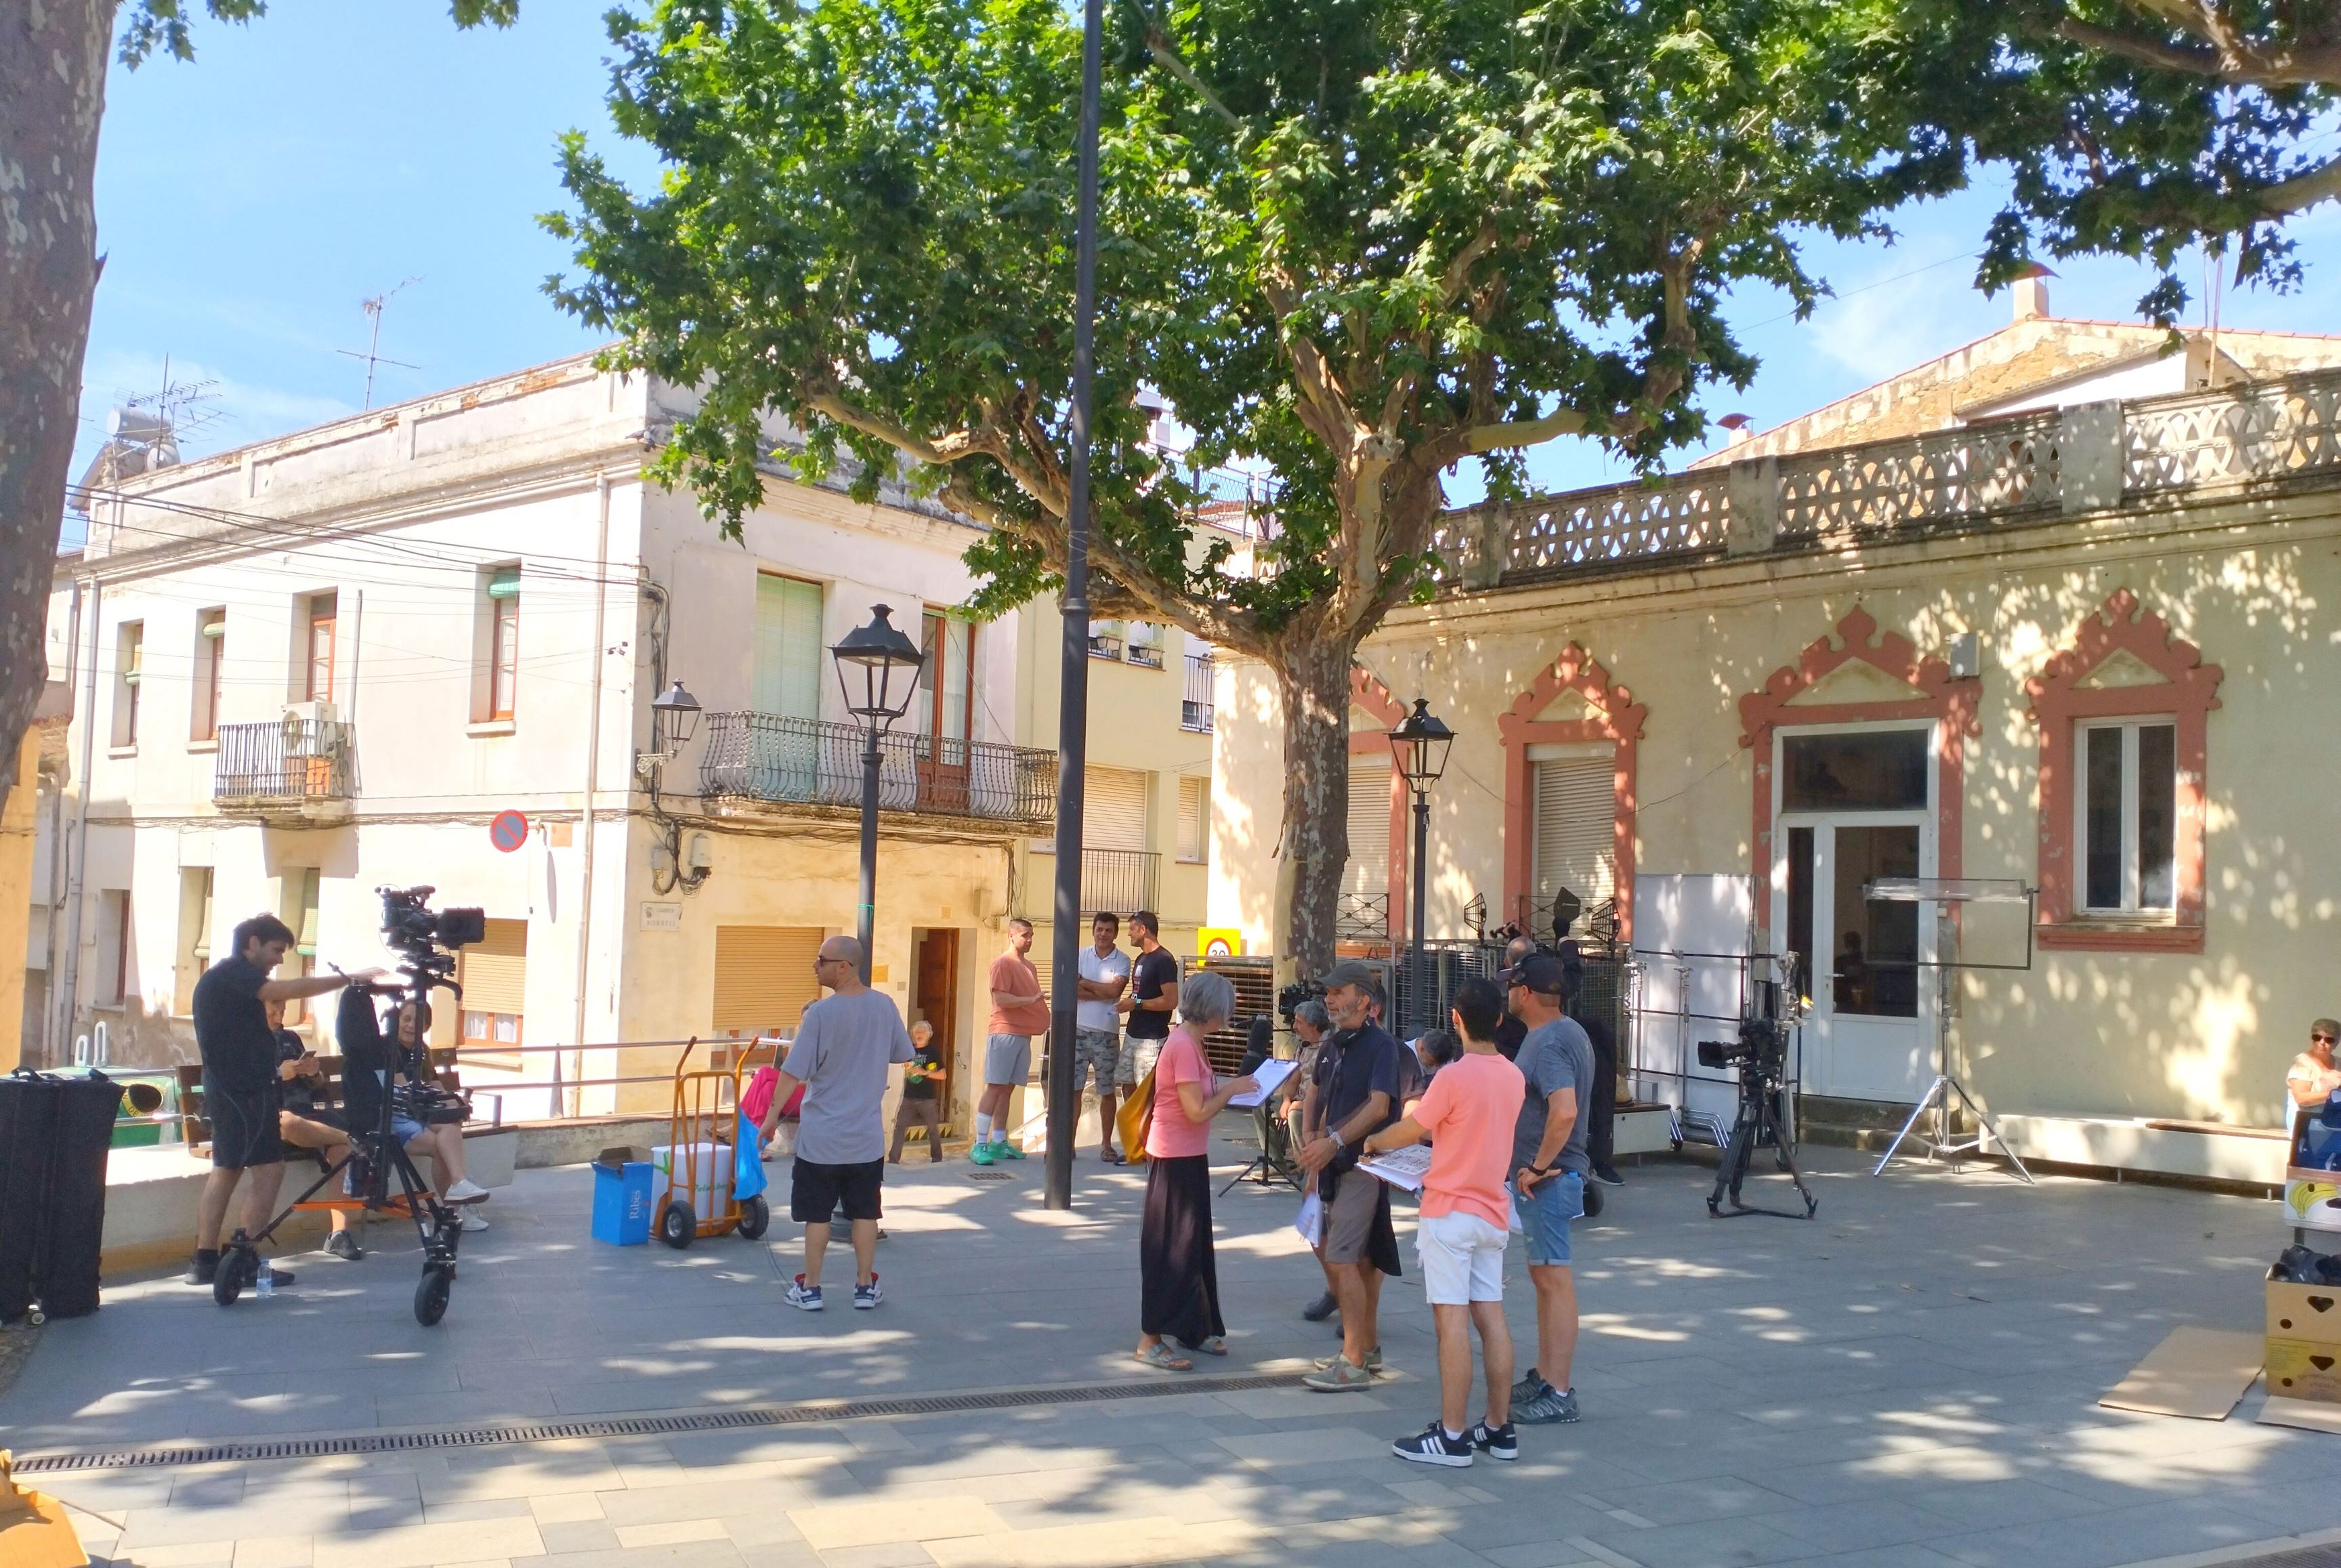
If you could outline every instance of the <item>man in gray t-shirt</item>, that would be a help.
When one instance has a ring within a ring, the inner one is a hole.
[[[792,1174],[792,1216],[805,1226],[806,1267],[786,1293],[791,1304],[810,1311],[822,1310],[822,1267],[834,1213],[842,1206],[851,1225],[856,1262],[855,1308],[872,1309],[882,1299],[873,1265],[886,1148],[882,1105],[892,1064],[910,1062],[913,1047],[893,999],[863,985],[860,977],[861,949],[854,938],[836,937],[824,941],[814,964],[817,981],[835,993],[807,1007],[785,1060],[760,1133],[768,1137],[783,1106],[800,1082],[805,1087]]]
[[[1515,1128],[1510,1184],[1537,1304],[1539,1360],[1513,1389],[1513,1418],[1526,1424],[1575,1422],[1579,1414],[1570,1381],[1579,1327],[1571,1260],[1570,1222],[1582,1214],[1587,1157],[1587,1108],[1596,1069],[1590,1042],[1581,1025],[1565,1015],[1568,978],[1557,956],[1532,952],[1504,972],[1509,1010],[1528,1027],[1514,1063],[1526,1079],[1526,1092]]]

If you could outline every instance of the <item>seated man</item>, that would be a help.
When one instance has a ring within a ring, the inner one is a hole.
[[[351,1152],[346,1123],[339,1112],[317,1103],[325,1087],[323,1067],[297,1034],[284,1027],[285,1001],[270,999],[264,1005],[268,1026],[279,1044],[279,1137],[286,1146],[317,1152],[326,1168],[342,1162]],[[348,1211],[337,1208],[329,1211],[331,1232],[326,1250],[333,1257],[354,1262],[363,1257],[363,1249],[351,1229]]]
[[[336,1030],[344,1056],[344,1100],[352,1127],[359,1130],[378,1125],[384,1087],[413,1079],[419,1064],[427,1064],[426,1041],[432,1016],[427,1003],[402,999],[395,1012],[396,1051],[385,1048],[368,995],[353,987],[344,996]],[[391,1132],[410,1155],[433,1160],[433,1186],[441,1202],[459,1208],[463,1231],[475,1233],[489,1228],[487,1222],[471,1208],[492,1196],[466,1176],[462,1126],[453,1124],[423,1124],[393,1110]]]

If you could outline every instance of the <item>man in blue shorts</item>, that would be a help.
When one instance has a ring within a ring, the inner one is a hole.
[[[1539,1359],[1513,1389],[1512,1414],[1528,1425],[1577,1421],[1580,1417],[1570,1377],[1579,1321],[1571,1265],[1570,1221],[1582,1215],[1588,1159],[1586,1122],[1579,1108],[1589,1100],[1596,1068],[1590,1041],[1581,1025],[1566,1016],[1567,973],[1559,957],[1534,952],[1503,972],[1509,1010],[1528,1027],[1515,1062],[1527,1084],[1514,1137],[1511,1189],[1525,1232],[1526,1254],[1537,1305]]]

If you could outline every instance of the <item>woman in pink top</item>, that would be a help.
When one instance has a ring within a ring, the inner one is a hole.
[[[1141,1229],[1141,1336],[1135,1355],[1144,1365],[1165,1370],[1190,1371],[1193,1363],[1164,1342],[1175,1337],[1185,1348],[1226,1355],[1213,1251],[1208,1147],[1210,1121],[1233,1097],[1257,1087],[1249,1076],[1217,1084],[1202,1048],[1202,1037],[1227,1024],[1234,1005],[1233,987],[1224,977],[1204,970],[1182,982],[1179,1002],[1181,1021],[1165,1042],[1153,1068],[1154,1089],[1143,1146],[1149,1160],[1148,1185]]]

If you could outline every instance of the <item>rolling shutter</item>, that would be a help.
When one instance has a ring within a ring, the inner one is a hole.
[[[1390,761],[1388,756],[1350,758],[1348,819],[1349,856],[1345,865],[1341,889],[1344,895],[1385,896],[1389,893],[1391,847],[1390,836]]]
[[[712,1028],[722,1034],[793,1033],[804,1010],[819,995],[812,964],[825,936],[821,928],[719,926],[716,932]]]
[[[1575,894],[1587,910],[1613,896],[1616,878],[1614,763],[1609,755],[1530,760],[1533,810],[1532,886],[1536,926],[1540,934],[1555,898],[1564,887]]]
[[[1180,780],[1180,792],[1177,829],[1177,857],[1183,861],[1200,863],[1206,860],[1208,850],[1206,826],[1209,779],[1200,777],[1182,777]]]
[[[458,980],[463,988],[463,1007],[469,1011],[521,1016],[524,1010],[528,921],[515,918],[488,918],[483,940],[460,949]]]
[[[1085,772],[1083,841],[1085,849],[1141,851],[1149,848],[1147,838],[1147,774],[1140,771],[1091,766]]]
[[[820,686],[822,660],[822,588],[818,584],[762,572],[757,578],[752,703],[757,713],[815,720],[820,715]]]

